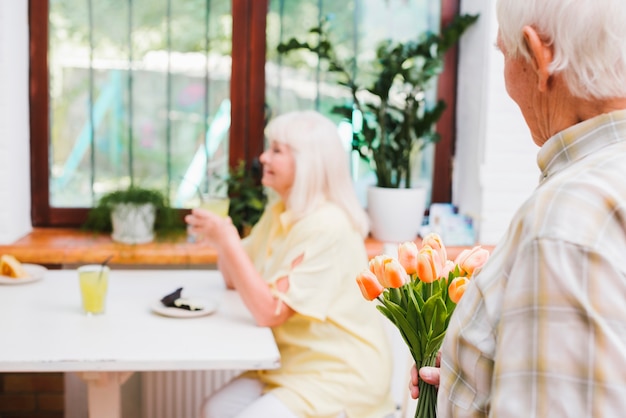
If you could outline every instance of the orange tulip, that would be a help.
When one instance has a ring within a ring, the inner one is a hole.
[[[398,288],[402,286],[409,281],[408,274],[404,268],[397,260],[390,257],[384,260],[384,279],[382,285],[387,288]]]
[[[448,289],[449,297],[454,303],[458,303],[465,291],[467,286],[469,283],[469,279],[466,277],[458,277],[451,281]]]
[[[358,285],[363,295],[363,297],[369,301],[371,301],[379,296],[384,290],[383,286],[380,283],[374,273],[372,273],[369,269],[365,269],[360,272],[356,279]]]
[[[389,257],[385,255],[378,255],[369,260],[369,270],[382,282],[381,280],[384,274],[384,260]]]
[[[418,253],[417,268],[417,275],[422,282],[431,283],[439,278],[442,270],[442,264],[439,258],[439,254],[434,249],[427,245],[424,245]]]
[[[398,259],[399,263],[403,266],[407,274],[411,275],[417,273],[417,258],[418,252],[417,245],[412,241],[408,241],[401,244],[398,248]]]
[[[469,249],[464,250],[456,257],[455,264],[459,265],[461,271],[465,273],[469,278],[476,272],[485,264],[489,257],[489,251],[479,246]]]
[[[423,238],[422,242],[422,246],[429,246],[439,254],[439,258],[441,262],[443,268],[443,265],[447,259],[447,253],[446,248],[441,238],[438,234],[434,233],[429,233]]]

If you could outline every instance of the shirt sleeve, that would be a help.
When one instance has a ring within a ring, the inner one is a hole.
[[[282,251],[275,258],[280,261],[280,267],[274,270],[269,278],[270,283],[282,277],[288,277],[289,287],[286,293],[279,296],[287,305],[300,314],[324,321],[334,300],[339,297],[346,280],[353,280],[360,266],[367,263],[367,259],[364,242],[359,233],[353,228],[349,220],[341,210],[333,206],[326,206],[296,223],[288,233],[282,247]],[[294,259],[299,261],[294,266]]]
[[[288,255],[284,259],[284,264],[274,279],[284,276],[288,276],[289,284],[289,289],[281,298],[284,302],[298,313],[315,318],[319,320],[324,320],[333,298],[333,287],[342,279],[340,266],[336,260],[338,237],[334,231],[320,228],[313,232],[310,228],[300,228],[293,230],[290,238]],[[301,259],[295,267],[291,265],[294,260]]]

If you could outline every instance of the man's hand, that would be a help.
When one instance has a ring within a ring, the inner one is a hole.
[[[412,399],[417,399],[419,395],[418,383],[420,378],[427,383],[438,387],[440,380],[440,352],[437,357],[436,363],[436,367],[423,367],[419,369],[419,377],[418,374],[418,370],[416,365],[413,365],[411,369],[411,378],[409,384],[409,388]]]

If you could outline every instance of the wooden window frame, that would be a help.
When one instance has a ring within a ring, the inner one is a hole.
[[[233,20],[231,95],[231,117],[229,162],[233,167],[241,158],[249,162],[260,155],[264,146],[263,130],[264,126],[266,35],[266,19],[268,8],[268,0],[231,0]],[[50,135],[48,58],[49,0],[29,0],[30,110],[31,219],[34,227],[79,227],[86,218],[88,208],[54,208],[50,206],[49,193],[49,159]],[[432,202],[451,202],[452,159],[454,152],[457,67],[457,46],[448,51],[445,60],[445,69],[439,79],[437,95],[447,103],[447,109],[436,126],[442,140],[436,145],[433,179]],[[459,0],[442,0],[442,26],[448,24],[459,11]]]

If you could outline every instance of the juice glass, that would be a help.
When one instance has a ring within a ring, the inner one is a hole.
[[[205,209],[215,214],[224,218],[228,216],[229,206],[230,202],[229,198],[225,196],[210,195],[202,195],[202,199],[199,206],[200,208]]]
[[[196,206],[211,212],[223,218],[229,217],[228,216],[230,201],[227,195],[221,195],[210,193],[203,193],[198,195],[199,197],[199,201]],[[202,236],[192,233],[188,227],[188,242],[197,242],[202,240]]]
[[[83,311],[88,315],[95,315],[104,313],[106,296],[108,287],[109,267],[98,264],[92,265],[85,265],[78,268],[79,281],[82,300]]]

